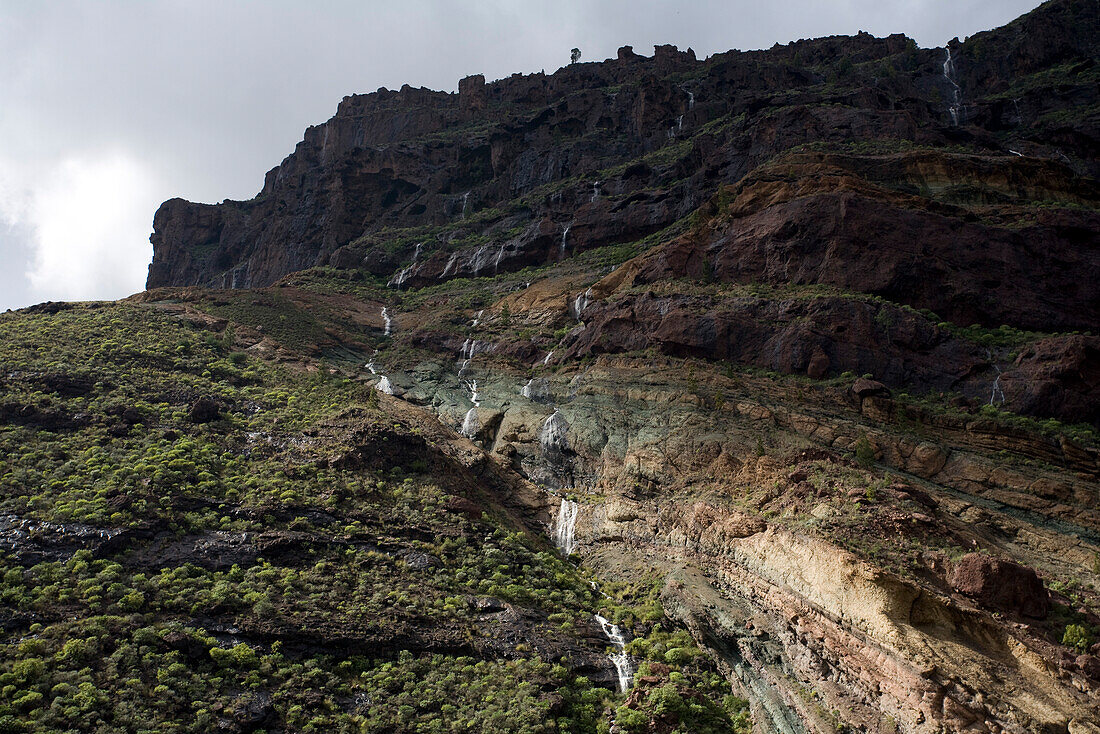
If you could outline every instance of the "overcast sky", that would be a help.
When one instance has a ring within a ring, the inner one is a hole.
[[[0,0],[0,311],[42,301],[124,297],[142,289],[152,249],[147,240],[158,203],[174,196],[209,202],[254,196],[262,185],[264,173],[292,151],[305,127],[330,118],[343,95],[406,84],[454,91],[461,76],[483,72],[490,81],[516,72],[552,71],[568,62],[570,48],[580,47],[585,62],[613,57],[618,46],[629,44],[648,56],[659,42],[694,48],[699,57],[735,48],[752,49],[804,38],[867,31],[879,36],[902,31],[927,48],[1003,24],[1038,5],[1038,0],[669,0],[479,0],[366,0],[290,2],[243,2],[192,0],[116,2]]]

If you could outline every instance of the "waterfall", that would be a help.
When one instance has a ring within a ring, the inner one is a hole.
[[[951,116],[953,125],[957,127],[960,123],[961,105],[960,99],[961,97],[961,89],[955,78],[956,73],[951,51],[949,47],[945,47],[946,55],[943,65],[943,76],[951,85],[953,89],[953,100],[949,105],[949,112]]]
[[[480,423],[478,417],[478,410],[476,406],[470,408],[465,415],[460,431],[462,435],[473,440],[480,428]]]
[[[415,266],[414,262],[401,270],[393,277],[387,285],[390,286],[394,286],[399,290],[407,278],[410,270]]]
[[[462,435],[470,439],[474,438],[480,429],[480,424],[478,416],[478,410],[476,406],[470,408],[465,415],[460,431]]]
[[[532,378],[521,388],[520,393],[524,398],[534,401],[545,401],[549,398],[550,392],[548,379],[542,378]]]
[[[633,674],[633,665],[625,649],[625,639],[620,628],[602,616],[598,614],[594,617],[600,625],[605,635],[617,651],[609,656],[616,668],[620,692],[624,693],[628,691],[632,684]]]
[[[550,351],[542,361],[541,364],[544,365],[548,365],[552,357],[554,352]]]
[[[469,392],[469,397],[472,407],[466,412],[459,432],[467,438],[474,439],[481,427],[478,411],[480,405],[478,385],[477,380],[469,380],[464,383],[466,388]],[[478,352],[479,342],[473,338],[466,338],[461,347],[461,361],[458,371],[458,378],[462,379],[470,362]],[[480,310],[470,324],[473,329],[477,327],[485,310]],[[490,349],[493,344],[489,344]]]
[[[470,190],[464,193],[462,200],[462,205],[461,218],[464,219],[466,218],[467,207]]]
[[[684,90],[689,96],[688,109],[690,112],[693,108],[695,103],[695,96],[693,92],[688,90]]]
[[[555,410],[553,414],[546,419],[539,434],[539,440],[544,452],[550,455],[560,454],[569,448],[567,434],[569,425],[559,411]]]
[[[991,396],[989,401],[989,405],[995,405],[998,400],[1000,405],[1004,405],[1006,399],[1003,391],[1001,387],[1001,369],[994,364],[993,366],[997,373],[991,389]]]
[[[481,428],[478,413],[478,409],[480,404],[477,380],[471,380],[465,384],[470,393],[470,400],[473,405],[466,413],[460,431],[462,435],[468,438],[473,439]]]
[[[616,669],[619,691],[624,694],[631,688],[634,674],[633,664],[625,649],[626,641],[622,630],[603,616],[596,614],[595,618],[614,650],[609,656]],[[576,549],[575,529],[579,511],[579,503],[562,497],[558,513],[553,524],[553,536],[556,546],[567,556],[572,554]],[[593,589],[599,588],[593,583]]]
[[[379,391],[389,395],[393,395],[393,389],[392,384],[386,375],[382,375],[374,387]],[[369,370],[372,375],[379,375],[374,365],[373,356],[371,360],[364,366]],[[376,349],[374,355],[377,355],[378,351]]]
[[[572,554],[576,547],[575,538],[575,528],[579,507],[578,503],[563,498],[559,510],[554,526],[554,534],[555,544],[567,555]]]
[[[681,115],[677,118],[676,131],[678,135],[682,131],[684,115]]]
[[[458,257],[458,253],[453,253],[448,260],[442,273],[440,277],[441,279],[446,277],[452,270],[455,266],[457,262]]]
[[[566,239],[572,225],[572,221],[563,226],[563,230],[561,238],[560,249],[561,258],[565,258],[566,249]]]
[[[599,198],[601,190],[601,181],[597,181],[593,183],[593,187],[590,202],[595,202]]]
[[[408,278],[418,269],[418,262],[422,249],[422,243],[417,243],[415,246],[412,262],[398,273],[387,285],[394,286],[399,290]]]
[[[574,301],[572,309],[574,317],[579,321],[583,312],[589,305],[591,294],[591,287],[584,292],[578,295]]]
[[[408,278],[421,268],[415,260],[397,273],[394,277],[388,284],[390,286],[395,286],[399,291]]]
[[[487,251],[487,246],[482,246],[475,252],[470,261],[469,264],[473,272],[474,277],[477,277],[479,272],[484,265],[484,257]]]
[[[505,243],[501,243],[500,247],[494,260],[494,275],[498,272],[500,263],[503,258],[505,250]]]
[[[388,313],[387,307],[383,306],[381,310],[381,316],[384,322],[384,336],[390,336],[392,329],[392,321]]]
[[[458,375],[461,378],[464,374],[469,363],[475,356],[479,341],[468,339],[463,343],[461,350],[461,362]]]

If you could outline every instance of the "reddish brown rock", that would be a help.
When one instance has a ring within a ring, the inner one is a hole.
[[[783,283],[821,283],[882,295],[966,323],[1085,328],[1096,322],[1096,215],[1088,213],[1096,188],[1059,163],[1004,153],[994,135],[1006,128],[1004,100],[980,101],[1015,73],[1096,56],[1096,42],[1077,32],[1095,20],[1095,9],[1082,5],[1032,14],[1052,47],[1019,47],[1017,31],[983,40],[981,54],[960,43],[951,49],[960,73],[968,78],[968,128],[946,132],[941,50],[919,50],[901,35],[878,40],[867,34],[802,41],[760,52],[716,54],[700,62],[693,52],[660,45],[649,59],[624,46],[614,61],[569,65],[552,74],[516,75],[487,84],[480,74],[461,80],[458,95],[408,87],[346,97],[328,122],[309,128],[294,152],[268,174],[257,198],[208,206],[171,199],[156,214],[148,285],[264,286],[293,271],[329,262],[334,251],[356,244],[330,262],[391,276],[411,263],[413,240],[394,253],[384,233],[410,227],[452,227],[448,235],[423,241],[424,282],[517,269],[560,256],[559,232],[572,222],[566,252],[638,240],[686,216],[723,184],[739,182],[731,230],[716,228],[678,269],[726,280]],[[778,154],[804,143],[913,143],[934,147],[966,140],[981,153],[962,155],[924,150],[879,156],[840,156],[806,152],[744,178]],[[969,211],[967,206],[1036,201],[1086,205],[1073,211],[1052,207],[1024,225]],[[1046,115],[1096,104],[1099,92],[1084,85],[1070,99],[1035,89],[1017,105]],[[1092,165],[1096,135],[1074,122],[1055,141],[1059,153]],[[853,61],[842,96],[816,70],[839,59]],[[1044,131],[1017,109],[1010,124],[1042,151]],[[513,233],[543,218],[556,224],[555,235]],[[471,234],[487,238],[485,247],[451,248]],[[614,171],[597,190],[589,172]],[[473,220],[477,211],[496,211],[500,216]],[[877,70],[884,65],[894,70],[887,81]],[[646,156],[667,147],[659,162]],[[553,193],[527,196],[550,185]],[[957,245],[981,240],[981,249]]]
[[[681,357],[703,357],[757,366],[786,373],[805,373],[818,351],[827,355],[832,371],[873,372],[888,382],[923,389],[950,389],[985,362],[985,354],[970,345],[947,339],[942,331],[922,317],[899,308],[844,298],[784,299],[769,300],[755,297],[715,298],[680,296],[664,298],[648,294],[627,294],[610,301],[594,301],[583,313],[586,328],[566,339],[568,357],[656,348],[667,355]],[[893,323],[889,328],[882,327],[880,313],[886,312]]]
[[[911,153],[866,157],[796,152],[754,171],[727,193],[733,198],[708,229],[687,234],[649,257],[637,280],[653,283],[671,277],[708,277],[732,283],[823,284],[849,291],[875,294],[919,309],[923,307],[956,324],[1011,325],[1046,331],[1093,328],[1100,320],[1100,287],[1092,284],[1100,275],[1100,215],[1093,211],[1038,212],[1021,222],[980,221],[963,213],[972,200],[959,198],[949,203],[908,193],[936,178],[957,186],[972,185],[991,200],[1032,190],[1031,196],[1060,197],[1083,203],[1100,201],[1100,190],[1093,181],[1079,181],[1071,170],[1055,163],[1007,158],[993,160],[942,153]],[[959,247],[960,242],[983,242],[982,248]]]
[[[1081,655],[1076,658],[1076,666],[1087,676],[1095,680],[1100,680],[1100,658],[1095,655]]]
[[[859,378],[851,385],[850,390],[852,394],[861,399],[873,396],[889,396],[890,392],[885,385],[878,381],[866,378]]]
[[[479,111],[484,109],[486,104],[485,87],[485,77],[480,74],[465,77],[459,81],[459,92],[460,104],[464,110]]]
[[[1045,618],[1049,612],[1050,604],[1048,592],[1034,570],[1009,561],[997,559],[971,552],[957,562],[951,572],[950,583],[955,590],[973,598],[985,607],[1040,619]]]
[[[1005,371],[1001,378],[1001,385],[1007,401],[1018,411],[1038,415],[1053,415],[1065,422],[1100,423],[1100,336],[1067,335],[1043,339],[1033,343],[1021,350],[1013,369]]]
[[[820,346],[814,350],[806,369],[806,374],[813,379],[822,379],[826,374],[830,365],[830,360]]]

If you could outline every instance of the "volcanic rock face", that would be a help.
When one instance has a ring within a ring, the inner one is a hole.
[[[262,191],[253,201],[203,205],[171,199],[155,215],[149,287],[198,284],[219,287],[265,286],[298,269],[328,263],[394,273],[422,237],[425,257],[416,275],[420,283],[546,262],[587,248],[639,238],[673,223],[707,199],[719,184],[736,182],[756,165],[795,145],[824,141],[932,145],[961,143],[1008,156],[1008,142],[1035,156],[1093,166],[1096,122],[1073,123],[1053,146],[1042,142],[1050,111],[1095,103],[1096,90],[1083,78],[1057,90],[1028,82],[1008,128],[1000,113],[1004,91],[1025,76],[1069,60],[1095,58],[1096,39],[1079,32],[1046,45],[1027,38],[1028,29],[1095,25],[1095,7],[1060,1],[1009,27],[951,48],[970,126],[951,128],[944,101],[943,49],[921,50],[901,35],[879,40],[865,34],[794,43],[764,52],[728,52],[699,62],[693,53],[660,46],[649,59],[624,49],[617,60],[568,66],[551,75],[515,76],[487,84],[480,75],[462,80],[457,95],[412,88],[346,97],[330,121],[309,129],[295,151],[267,175]],[[1095,218],[1065,223],[1061,230],[1009,235],[958,262],[930,263],[942,250],[965,250],[964,243],[988,239],[988,228],[953,222],[941,212],[897,212],[898,201],[879,202],[833,190],[815,169],[793,174],[819,183],[819,194],[795,207],[772,212],[738,238],[781,265],[793,254],[773,240],[787,221],[781,242],[827,233],[826,247],[862,252],[874,233],[882,264],[871,262],[842,279],[843,260],[825,275],[815,261],[794,269],[796,274],[896,295],[917,272],[913,259],[920,256],[933,266],[926,280],[935,282],[939,267],[961,280],[940,316],[997,320],[984,309],[974,285],[996,279],[995,290],[1027,287],[1014,280],[1022,258],[1039,251],[1055,259],[1068,256],[1066,238],[1095,235]],[[1006,175],[1011,194],[1070,201],[1043,184],[1060,173],[1054,164],[1028,161]],[[957,171],[939,170],[933,160],[918,171],[921,186],[964,187]],[[1030,320],[1071,321],[1063,302]],[[880,176],[892,181],[909,174],[874,163]],[[917,290],[909,299],[934,308],[931,295]],[[476,233],[490,242],[479,248],[460,244]],[[409,230],[406,237],[376,237],[385,228]],[[1079,261],[1051,263],[1058,271],[1072,272]],[[740,260],[744,247],[725,248],[728,258]],[[760,275],[761,264],[749,262],[742,274]],[[992,263],[996,273],[978,273]]]
[[[461,80],[458,95],[406,88],[350,97],[272,173],[255,200],[208,205],[169,200],[156,214],[149,287],[198,285],[230,290],[166,289],[141,296],[159,308],[191,308],[234,323],[237,348],[369,382],[411,414],[423,411],[458,433],[472,408],[479,427],[452,438],[482,479],[523,474],[513,510],[544,531],[559,507],[570,507],[570,549],[600,575],[617,580],[664,579],[659,601],[712,655],[763,731],[1046,732],[1097,734],[1099,680],[1092,630],[1100,631],[1100,336],[1100,223],[1098,92],[1100,5],[1082,0],[1055,0],[1003,28],[925,51],[903,38],[835,37],[707,58],[661,45],[649,59],[624,46],[614,60],[486,83],[480,75]],[[369,436],[344,462],[413,464],[413,441]],[[479,506],[454,499],[446,507],[476,518]],[[647,691],[636,689],[624,705],[642,707]]]
[[[1093,181],[1078,182],[1064,166],[1020,160],[1015,156],[981,158],[926,153],[871,157],[800,154],[784,157],[744,178],[729,194],[733,201],[719,209],[714,230],[674,241],[655,254],[636,282],[656,282],[673,277],[706,275],[720,281],[830,285],[848,291],[870,293],[917,308],[930,309],[953,323],[995,326],[1006,322],[1027,329],[1064,330],[1088,328],[1100,322],[1100,292],[1091,284],[1100,273],[1100,215],[1093,211],[1035,217],[1034,221],[1012,216],[1010,205],[1060,196],[1094,205],[1100,201],[1100,191]],[[978,221],[974,209],[980,205],[987,221]],[[1005,202],[1001,207],[973,202]],[[911,195],[922,187],[928,196]]]
[[[1097,22],[1094,4],[1059,0],[1005,27],[941,49],[920,50],[905,37],[830,37],[757,52],[717,54],[705,60],[663,45],[648,59],[625,47],[616,59],[487,83],[480,75],[461,80],[458,95],[412,88],[346,97],[331,120],[309,130],[294,152],[269,174],[254,200],[208,205],[170,199],[156,214],[148,286],[189,285],[231,288],[266,286],[298,270],[325,264],[404,289],[561,263],[596,247],[659,245],[593,291],[616,302],[592,304],[583,316],[590,329],[568,346],[568,357],[654,347],[667,354],[703,356],[821,378],[848,372],[873,374],[894,388],[953,391],[1022,412],[1073,422],[1098,422],[1095,348],[1058,337],[1017,354],[951,339],[951,324],[1044,333],[1090,330],[1100,321],[1100,188],[1096,183],[1097,122],[1079,111],[1097,103],[1096,35],[1079,31]],[[710,289],[714,283],[753,287],[752,293],[655,297],[654,286],[687,279]],[[944,103],[958,85],[959,104]]]

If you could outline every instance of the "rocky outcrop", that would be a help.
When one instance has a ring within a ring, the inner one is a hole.
[[[563,341],[563,359],[655,349],[666,355],[724,361],[819,379],[845,374],[871,375],[892,388],[916,392],[959,392],[975,405],[993,404],[1025,414],[1054,418],[1071,423],[1100,421],[1100,353],[1096,348],[1097,337],[1073,336],[1043,338],[1021,350],[1013,363],[1005,348],[992,349],[959,337],[953,328],[922,313],[880,300],[810,288],[701,288],[637,287],[615,291],[623,286],[618,270],[590,289],[591,296],[582,313],[584,328],[571,332]],[[630,263],[619,270],[631,271],[637,264]]]
[[[191,406],[188,412],[188,420],[194,423],[206,423],[217,420],[222,416],[222,407],[214,400],[206,396],[195,401]]]
[[[861,34],[794,43],[758,52],[729,52],[698,61],[693,53],[661,45],[649,59],[624,49],[614,61],[570,65],[551,75],[518,75],[488,83],[476,74],[461,81],[458,95],[406,87],[344,98],[332,120],[309,129],[294,152],[268,174],[261,192],[254,200],[208,205],[168,200],[155,216],[149,287],[196,284],[226,288],[268,285],[290,272],[325,263],[391,277],[416,265],[414,286],[458,276],[482,275],[551,261],[594,247],[638,240],[681,219],[710,197],[718,185],[735,183],[753,168],[797,144],[875,142],[888,146],[967,144],[981,156],[1007,156],[1001,117],[968,111],[963,128],[953,128],[943,98],[951,83],[944,77],[942,49],[921,50],[901,35],[880,39]],[[1059,212],[1033,232],[1012,234],[974,222],[954,223],[935,211],[903,217],[906,226],[876,229],[885,263],[898,259],[870,284],[850,277],[851,284],[896,295],[912,264],[893,249],[927,241],[929,259],[947,253],[946,243],[993,236],[997,243],[990,255],[954,255],[967,270],[940,299],[931,285],[910,298],[950,318],[997,321],[971,283],[991,280],[978,271],[987,263],[1009,258],[995,289],[1032,285],[1015,279],[1014,258],[1026,257],[1028,244],[1063,258],[1063,240],[1096,230],[1092,220],[1069,221]],[[994,108],[1005,87],[1052,64],[1091,57],[1092,47],[1078,34],[1043,53],[1020,41],[1021,29],[1080,21],[1092,11],[1079,1],[1063,0],[1046,9],[978,42],[951,47],[968,106]],[[1073,122],[1053,146],[1042,140],[1038,115],[1089,104],[1097,94],[1083,83],[1073,100],[1051,96],[1048,83],[1026,83],[1033,111],[1019,114],[1008,138],[1030,145],[1020,171],[1070,153],[1073,165],[1090,157],[1089,124]],[[822,195],[780,214],[811,223],[820,216],[837,242],[857,251],[876,221],[899,216],[895,208],[851,195]],[[995,185],[964,195],[973,176],[943,168],[922,171],[922,184],[974,198],[1004,196]],[[1064,201],[1042,179],[1008,175],[1012,196]],[[1071,322],[1065,297],[1038,311],[1027,324]],[[987,62],[1003,51],[1015,66],[995,69]],[[900,176],[890,165],[875,162],[884,180]],[[933,267],[923,280],[934,284],[943,273]],[[872,220],[862,229],[855,222],[864,215]]]
[[[1090,328],[1100,321],[1100,293],[1090,285],[1100,272],[1100,213],[1065,211],[1054,217],[1039,211],[1022,218],[1017,204],[1053,197],[1100,207],[1100,189],[1092,182],[1078,183],[1069,168],[1020,160],[1010,155],[997,159],[922,153],[890,155],[886,158],[800,154],[784,157],[752,174],[716,200],[709,226],[680,237],[647,256],[633,282],[650,284],[682,276],[733,283],[816,284],[876,295],[919,309],[927,309],[956,324],[1011,325],[1028,329],[1054,331]],[[1000,199],[1017,205],[1016,209],[953,203],[965,200]],[[866,170],[872,171],[883,183],[863,178]],[[1045,178],[1051,188],[1036,187]]]
[[[908,385],[920,391],[952,389],[988,360],[979,349],[955,339],[920,315],[885,303],[817,294],[791,298],[731,293],[711,297],[682,295],[663,297],[659,292],[647,291],[602,301],[593,301],[584,311],[585,328],[568,341],[567,357],[635,351],[655,347],[669,356],[702,357],[797,374],[836,375],[844,372],[871,373],[890,383]]]
[[[1054,415],[1067,422],[1096,422],[1100,391],[1100,337],[1074,335],[1042,339],[1021,350],[1012,369],[1005,372],[1002,378],[1006,399],[1019,412],[1038,415]]]
[[[990,558],[973,552],[965,556],[956,563],[951,574],[950,583],[956,590],[981,602],[985,607],[1033,618],[1045,618],[1049,612],[1050,601],[1042,582],[1033,570],[1008,561]]]

